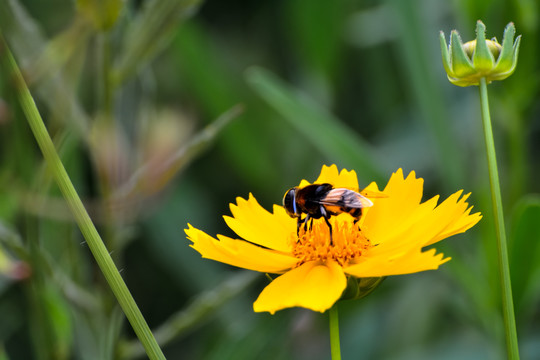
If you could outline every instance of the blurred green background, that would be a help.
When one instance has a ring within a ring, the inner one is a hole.
[[[496,255],[477,89],[451,86],[442,67],[438,36],[457,28],[465,41],[473,38],[477,18],[487,24],[487,36],[501,39],[504,26],[512,20],[523,37],[517,71],[508,79],[489,87],[505,207],[521,359],[540,359],[540,195],[540,177],[539,4],[533,0],[494,1],[442,0],[333,1],[101,0],[1,0],[0,27],[24,74],[68,171],[144,315],[169,359],[329,359],[328,316],[301,309],[283,310],[274,315],[253,313],[252,303],[267,282],[266,277],[206,260],[188,246],[183,230],[189,223],[210,233],[232,235],[220,216],[229,214],[228,204],[251,193],[268,209],[303,178],[314,181],[324,163],[356,170],[362,185],[375,180],[382,188],[392,172],[401,167],[425,179],[425,199],[439,193],[443,199],[460,188],[472,193],[469,202],[485,215],[479,226],[436,247],[454,259],[438,271],[388,278],[369,298],[339,303],[343,359],[503,359],[505,355]],[[42,159],[17,100],[17,91],[4,67],[0,75],[0,359],[133,359],[146,357],[94,261]]]

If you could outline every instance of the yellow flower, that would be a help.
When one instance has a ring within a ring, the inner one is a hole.
[[[459,191],[437,206],[438,196],[422,203],[423,180],[411,172],[405,179],[401,169],[392,175],[380,197],[372,198],[373,206],[364,210],[357,225],[350,214],[345,213],[330,217],[333,232],[331,241],[328,227],[323,219],[314,220],[312,230],[301,231],[298,237],[296,220],[288,216],[282,206],[274,205],[272,213],[262,208],[250,193],[248,200],[237,198],[237,204],[230,204],[232,217],[224,216],[226,223],[241,239],[235,239],[222,235],[217,235],[217,240],[190,225],[185,231],[192,245],[203,257],[250,270],[281,275],[273,280],[261,293],[254,304],[254,311],[274,313],[281,309],[298,306],[322,312],[332,307],[340,298],[346,288],[348,277],[362,278],[404,274],[435,269],[450,259],[432,249],[422,252],[423,248],[450,236],[466,231],[481,219],[480,213],[470,214],[472,208],[466,201],[468,196]],[[359,189],[355,171],[338,170],[336,166],[323,166],[320,176],[314,183],[329,183],[336,187]],[[379,192],[377,185],[373,183],[366,188],[369,192]],[[300,188],[310,183],[303,179]]]

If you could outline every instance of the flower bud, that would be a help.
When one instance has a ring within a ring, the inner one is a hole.
[[[477,23],[476,31],[477,35],[476,39],[463,44],[461,38],[456,30],[451,31],[450,42],[447,47],[444,33],[441,30],[440,37],[443,64],[448,76],[449,81],[455,85],[462,86],[478,85],[481,78],[485,78],[488,84],[494,80],[503,80],[513,73],[517,64],[518,52],[521,39],[521,35],[516,38],[515,43],[513,40],[515,33],[515,28],[513,23],[509,23],[506,27],[504,31],[502,44],[499,44],[496,39],[486,40],[485,35],[485,25],[479,20]]]
[[[342,295],[340,299],[342,300],[359,299],[364,297],[368,295],[376,289],[382,282],[386,277],[377,277],[357,278],[350,275],[347,279],[347,286]]]

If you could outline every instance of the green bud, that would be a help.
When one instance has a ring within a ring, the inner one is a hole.
[[[479,20],[477,23],[476,31],[477,35],[476,39],[463,44],[461,38],[456,30],[451,31],[450,42],[447,47],[444,33],[441,30],[440,37],[443,64],[448,76],[449,81],[455,85],[462,86],[478,85],[481,78],[486,78],[487,83],[496,80],[503,80],[512,74],[516,68],[521,35],[516,38],[515,43],[513,40],[515,33],[515,28],[513,23],[509,23],[506,27],[504,31],[502,44],[499,44],[496,39],[486,40],[485,35],[485,25]]]
[[[347,286],[342,295],[340,299],[341,300],[359,299],[364,297],[368,295],[378,287],[386,277],[380,277],[358,278],[351,276],[347,277]]]

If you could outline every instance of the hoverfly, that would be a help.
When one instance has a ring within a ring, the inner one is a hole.
[[[293,218],[297,218],[297,234],[298,236],[301,224],[304,224],[304,230],[307,229],[308,220],[323,218],[328,226],[330,233],[330,239],[332,239],[332,227],[328,219],[333,215],[337,215],[343,213],[348,213],[355,218],[355,224],[362,214],[362,209],[373,206],[373,204],[371,200],[357,192],[346,188],[335,188],[329,183],[314,184],[303,187],[293,187],[286,192],[283,199],[283,205],[288,215]],[[301,217],[305,214],[304,218]]]

